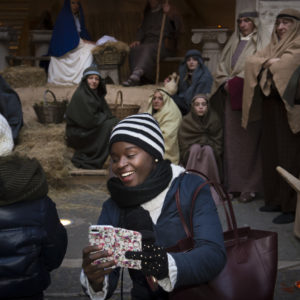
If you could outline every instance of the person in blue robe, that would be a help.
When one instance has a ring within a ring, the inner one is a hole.
[[[183,115],[187,114],[190,110],[191,106],[191,102],[194,96],[198,94],[206,94],[210,93],[213,81],[213,77],[208,69],[204,64],[200,51],[195,49],[187,50],[184,60],[179,67],[179,74],[180,78],[177,93],[173,97],[174,101],[178,106]],[[193,64],[188,61],[193,60]]]

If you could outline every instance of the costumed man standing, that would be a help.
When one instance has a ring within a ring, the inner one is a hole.
[[[262,119],[262,141],[263,181],[265,205],[259,209],[264,212],[282,212],[272,220],[274,224],[284,224],[294,222],[297,199],[297,193],[277,174],[276,167],[280,166],[296,177],[300,174],[300,100],[299,93],[300,87],[299,83],[300,77],[299,71],[300,63],[300,11],[293,9],[284,9],[277,15],[270,42],[263,50],[248,58],[245,65],[245,86],[243,98],[243,107],[242,124],[245,128],[251,126],[252,122],[258,119]]]
[[[230,193],[240,193],[239,199],[242,203],[250,201],[255,197],[255,193],[262,190],[261,181],[262,176],[261,163],[260,148],[261,126],[260,122],[253,123],[245,130],[241,125],[242,94],[244,81],[244,67],[245,61],[248,56],[253,54],[267,43],[268,39],[260,25],[258,19],[258,13],[254,11],[242,12],[238,15],[237,24],[237,28],[223,49],[218,67],[216,73],[212,90],[211,105],[218,113],[224,125],[224,183]]]
[[[84,14],[79,0],[65,0],[64,5],[56,21],[53,31],[48,53],[51,58],[48,73],[48,82],[58,85],[66,85],[79,84],[84,70],[92,64],[93,58],[91,51],[95,46],[95,43],[91,42],[89,34],[85,26]]]

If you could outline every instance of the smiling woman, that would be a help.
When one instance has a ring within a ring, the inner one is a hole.
[[[111,197],[104,204],[98,221],[98,225],[110,225],[140,232],[142,236],[142,252],[127,251],[125,255],[127,259],[134,259],[141,260],[141,270],[128,269],[133,283],[131,293],[132,299],[168,299],[169,293],[177,287],[197,284],[206,282],[215,277],[222,269],[226,261],[223,240],[222,230],[214,202],[208,186],[201,190],[197,197],[194,210],[194,219],[195,247],[191,252],[173,253],[166,250],[174,245],[180,240],[186,237],[176,206],[175,195],[180,186],[180,197],[185,219],[189,214],[189,209],[194,191],[203,181],[198,175],[185,173],[183,168],[163,159],[165,146],[162,133],[157,122],[150,114],[145,113],[130,116],[119,122],[112,131],[109,144],[110,152],[112,159],[112,168],[116,176],[109,179],[107,186]],[[120,268],[114,268],[116,262],[112,260],[104,263],[94,264],[95,259],[111,257],[115,249],[103,250],[98,246],[88,246],[83,249],[83,271],[81,275],[81,282],[87,294],[93,299],[107,299],[111,297],[117,284]],[[153,289],[153,281],[159,285]]]

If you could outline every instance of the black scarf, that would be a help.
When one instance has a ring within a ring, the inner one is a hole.
[[[108,189],[111,195],[112,200],[121,208],[135,207],[147,202],[154,198],[164,190],[168,185],[171,180],[172,176],[172,171],[171,166],[169,160],[163,160],[158,162],[156,166],[143,183],[137,186],[133,187],[128,187],[123,184],[120,179],[115,177],[110,179],[107,184]]]

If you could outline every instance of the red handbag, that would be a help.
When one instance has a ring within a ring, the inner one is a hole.
[[[273,297],[277,273],[277,233],[268,231],[253,229],[246,227],[238,228],[234,212],[231,201],[227,194],[220,185],[210,181],[206,181],[195,190],[192,200],[190,216],[190,228],[188,227],[183,215],[180,204],[180,193],[179,188],[176,193],[176,203],[182,224],[187,235],[187,238],[181,240],[173,247],[167,249],[168,252],[182,252],[190,250],[194,247],[193,236],[193,212],[194,204],[201,189],[206,185],[211,184],[217,191],[223,201],[223,205],[225,212],[228,230],[224,232],[224,240],[227,256],[227,262],[224,268],[217,277],[209,282],[195,286],[188,286],[175,289],[169,296],[170,300],[229,300],[271,300]]]

